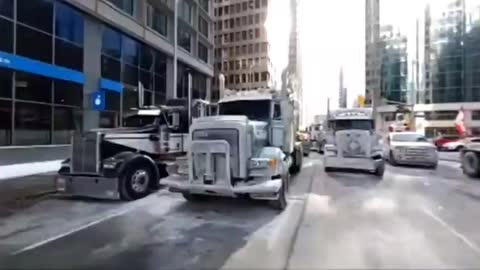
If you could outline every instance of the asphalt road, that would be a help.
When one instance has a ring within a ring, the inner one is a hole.
[[[324,173],[320,156],[314,153],[305,162],[301,173],[293,179],[288,207],[283,213],[270,209],[265,203],[222,199],[216,199],[200,204],[187,204],[180,195],[161,191],[142,200],[126,203],[105,201],[53,198],[0,221],[0,268],[39,269],[247,269],[396,268],[427,268],[432,269],[449,268],[480,269],[480,210],[480,181],[466,178],[462,175],[458,163],[442,161],[436,171],[421,168],[403,167],[388,167],[384,179],[380,181],[371,175],[358,173]]]

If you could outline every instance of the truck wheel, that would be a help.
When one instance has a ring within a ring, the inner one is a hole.
[[[385,171],[385,163],[381,163],[376,169],[374,173],[375,175],[376,176],[381,179],[381,177],[382,179]]]
[[[292,165],[290,169],[290,174],[296,174],[300,172],[302,166],[303,156],[298,149],[295,149],[293,154],[292,155],[293,161]]]
[[[287,207],[288,202],[287,200],[288,192],[289,186],[288,188],[289,182],[288,175],[286,175],[282,177],[282,185],[279,191],[278,198],[275,200],[270,201],[270,205],[275,209],[282,211]]]
[[[462,165],[463,173],[471,177],[476,177],[480,176],[480,169],[479,158],[477,154],[473,152],[465,152],[462,157]]]
[[[127,169],[125,174],[123,175],[121,183],[123,187],[120,191],[121,198],[125,200],[134,200],[142,198],[146,196],[150,193],[150,189],[151,181],[154,181],[154,175],[152,169],[149,165],[142,162],[138,162],[133,164]]]
[[[393,151],[390,151],[389,156],[389,161],[388,159],[389,163],[393,166],[396,166],[397,164],[397,163],[392,152]]]

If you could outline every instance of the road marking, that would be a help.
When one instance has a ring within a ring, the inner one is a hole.
[[[81,226],[60,234],[41,241],[30,245],[14,252],[10,255],[14,256],[42,246],[59,239],[75,233],[93,226],[115,217],[123,215],[143,205],[144,204],[139,204],[116,211],[115,211],[103,217],[93,221]]]
[[[422,210],[426,215],[430,217],[436,221],[455,236],[461,240],[469,247],[478,254],[480,255],[480,247],[470,240],[465,236],[456,230],[455,229],[432,212],[430,210],[423,208]]]

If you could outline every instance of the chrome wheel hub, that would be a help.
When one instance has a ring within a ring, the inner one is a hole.
[[[138,170],[132,175],[131,180],[131,185],[132,189],[136,192],[143,192],[147,189],[149,181],[149,176],[146,170]]]

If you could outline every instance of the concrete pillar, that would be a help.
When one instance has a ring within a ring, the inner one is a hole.
[[[173,60],[172,58],[168,58],[166,62],[166,94],[167,100],[175,97],[176,85],[174,85],[174,73]]]
[[[84,96],[83,130],[87,130],[99,127],[99,118],[100,112],[92,110],[91,101],[91,94],[99,90],[99,82],[101,74],[101,62],[102,30],[101,25],[96,22],[85,17],[84,38],[84,71],[86,79],[83,90]]]

